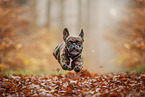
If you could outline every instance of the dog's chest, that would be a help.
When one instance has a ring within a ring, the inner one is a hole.
[[[70,60],[68,66],[68,68],[71,68],[71,64],[73,60],[71,59],[73,58],[69,58]]]

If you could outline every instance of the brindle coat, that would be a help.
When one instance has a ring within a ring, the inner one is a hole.
[[[56,48],[54,50],[53,54],[56,59],[57,59],[60,64],[62,68],[62,69],[67,70],[73,70],[74,68],[74,71],[78,72],[83,68],[82,64],[83,66],[83,58],[81,52],[82,54],[83,47],[84,37],[84,33],[82,29],[79,35],[80,36],[69,36],[69,33],[67,28],[65,28],[63,32],[63,38],[64,42],[56,46]]]

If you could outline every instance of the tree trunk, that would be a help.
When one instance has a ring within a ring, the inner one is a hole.
[[[36,19],[36,22],[37,26],[41,26],[39,27],[44,26],[48,23],[48,10],[49,0],[37,0],[36,5],[37,21]]]
[[[50,26],[55,27],[59,27],[57,28],[62,27],[62,13],[63,9],[62,4],[63,4],[63,0],[50,0]]]
[[[71,32],[71,34],[76,35],[77,35],[77,32],[79,32],[78,28],[79,24],[78,26],[78,21],[79,17],[78,16],[78,11],[79,13],[78,8],[79,4],[77,3],[80,1],[76,0],[64,0],[64,14],[63,12],[64,16],[63,18],[64,22],[63,24],[65,28],[66,26]]]

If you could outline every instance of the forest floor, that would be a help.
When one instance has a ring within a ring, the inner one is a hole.
[[[29,75],[15,74],[9,75],[1,74],[0,77],[0,97],[5,96],[9,97],[22,96],[22,97],[27,96],[32,96],[37,97],[46,96],[50,97],[55,96],[67,96],[80,97],[84,96],[89,97],[145,97],[145,72],[136,72],[124,73],[120,73],[100,74],[89,73],[87,70],[83,70],[78,73],[76,73],[68,72],[67,74],[49,75]]]

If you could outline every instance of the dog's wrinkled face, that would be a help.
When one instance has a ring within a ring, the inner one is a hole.
[[[68,47],[66,47],[68,51],[71,55],[75,55],[74,56],[79,54],[79,52],[80,54],[83,48],[83,42],[81,37],[69,37],[66,41],[66,46]]]
[[[73,56],[75,56],[82,52],[83,46],[84,37],[84,33],[82,29],[79,35],[80,36],[69,36],[69,33],[67,29],[64,29],[63,34],[63,38],[65,42],[66,46],[65,44],[65,47],[70,55]]]

